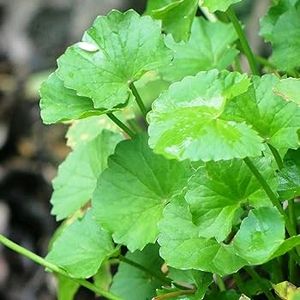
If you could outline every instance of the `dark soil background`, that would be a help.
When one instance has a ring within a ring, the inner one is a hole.
[[[25,247],[42,256],[46,254],[49,240],[56,227],[55,220],[50,214],[51,181],[55,175],[58,164],[65,158],[70,150],[65,144],[66,125],[44,126],[39,116],[38,95],[39,82],[55,67],[56,58],[63,53],[67,45],[79,40],[83,32],[91,23],[96,15],[104,14],[112,8],[124,10],[130,7],[142,12],[146,1],[113,0],[0,0],[0,232]],[[0,300],[55,300],[55,280],[41,268],[30,261],[0,246]],[[239,11],[247,20],[251,42],[257,53],[262,51],[264,46],[257,36],[258,18],[264,14],[269,1],[257,1],[246,1]],[[76,299],[95,299],[92,295],[82,289],[78,294]]]

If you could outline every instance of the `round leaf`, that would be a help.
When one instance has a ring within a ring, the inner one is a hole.
[[[260,156],[261,152],[264,148],[262,140],[257,133],[244,123],[223,119],[222,114],[227,103],[230,99],[243,93],[247,90],[250,83],[246,75],[242,75],[238,73],[222,72],[216,70],[212,70],[207,72],[201,72],[193,77],[187,77],[180,82],[172,84],[167,91],[160,96],[153,104],[153,111],[149,113],[148,118],[150,123],[149,130],[150,139],[149,144],[157,153],[165,155],[168,158],[175,158],[179,160],[189,159],[193,161],[227,160],[234,158],[243,158],[249,156]]]
[[[152,20],[149,16],[141,16],[131,9],[124,13],[114,10],[106,16],[98,17],[91,28],[84,35],[83,42],[91,44],[92,51],[87,50],[87,46],[82,47],[82,43],[76,44],[70,47],[58,60],[58,75],[63,80],[66,87],[76,90],[78,95],[92,98],[95,108],[102,108],[111,109],[114,107],[125,104],[130,95],[129,88],[130,83],[137,80],[146,72],[157,68],[165,64],[168,64],[171,58],[170,51],[165,47],[161,31],[160,22]]]

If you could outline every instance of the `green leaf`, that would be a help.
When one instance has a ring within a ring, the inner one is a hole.
[[[225,113],[229,120],[234,119],[237,121],[245,120],[250,125],[259,133],[264,140],[279,150],[285,151],[289,148],[298,148],[300,144],[297,131],[300,129],[300,109],[295,103],[286,101],[281,97],[275,94],[273,89],[280,81],[275,75],[265,75],[262,77],[253,77],[253,86],[243,95],[233,100]]]
[[[129,84],[137,80],[146,72],[160,67],[169,63],[171,58],[170,51],[164,44],[163,38],[161,34],[160,22],[153,20],[148,16],[141,16],[131,9],[124,13],[114,10],[106,16],[98,17],[91,28],[87,30],[83,38],[83,42],[74,45],[68,48],[66,52],[58,60],[58,75],[63,80],[66,87],[76,90],[78,95],[92,98],[95,108],[110,109],[125,104],[131,94],[129,90]]]
[[[284,100],[294,102],[300,106],[300,79],[292,78],[286,78],[288,79],[283,79],[278,82],[275,86],[274,89],[274,93],[283,98]]]
[[[281,2],[276,6],[271,8],[267,16],[262,20],[261,25],[262,26],[261,33],[267,41],[271,42],[273,51],[270,60],[279,70],[291,72],[295,69],[300,67],[300,59],[298,53],[300,46],[300,6],[296,7],[296,1],[290,1],[286,0]],[[289,43],[286,43],[287,32]]]
[[[104,130],[93,140],[92,140],[85,145],[78,146],[73,152],[71,152],[64,162],[60,165],[57,176],[53,181],[53,185],[54,191],[51,198],[51,202],[53,206],[52,210],[52,214],[56,215],[57,220],[61,220],[71,215],[89,201],[96,187],[98,177],[107,166],[107,159],[110,154],[112,154],[116,145],[121,139],[121,135],[105,130]]]
[[[114,247],[110,235],[99,227],[93,219],[91,210],[81,220],[77,220],[65,229],[61,235],[54,241],[53,246],[46,258],[49,262],[53,263],[64,269],[69,273],[70,277],[81,278],[87,278],[92,276],[97,273],[98,270],[104,260],[113,253]]]
[[[168,33],[171,33],[176,41],[184,40],[188,40],[193,20],[198,7],[198,0],[149,0],[147,6],[146,13],[150,15],[155,19],[159,19],[162,20],[163,30]]]
[[[251,211],[248,216],[248,217],[243,220],[241,224],[240,229],[235,236],[232,243],[235,250],[238,255],[252,265],[261,264],[269,260],[272,255],[279,247],[283,243],[285,236],[285,225],[283,217],[275,207],[262,207]]]
[[[153,111],[148,114],[150,124],[149,129],[150,138],[149,143],[150,147],[157,153],[162,154],[168,158],[175,158],[181,160],[189,159],[193,161],[228,160],[234,158],[243,158],[247,156],[260,156],[261,152],[264,148],[261,139],[254,130],[243,122],[237,122],[230,120],[223,119],[222,114],[228,101],[237,96],[247,91],[249,84],[249,80],[246,75],[224,71],[211,70],[207,72],[201,72],[193,77],[187,77],[180,82],[175,83],[154,102],[153,107]]]
[[[206,300],[216,300],[214,299],[223,300],[240,300],[240,294],[239,294],[234,290],[226,290],[228,291],[220,292],[219,291],[217,292],[215,291],[213,292],[204,299]]]
[[[195,287],[196,287],[196,292],[195,294],[187,295],[183,299],[182,297],[170,298],[171,299],[178,299],[199,300],[203,299],[211,283],[213,283],[213,277],[211,273],[203,272],[195,270],[181,270],[170,267],[168,267],[169,271],[168,272],[168,277],[172,279],[174,282],[179,283],[190,288]],[[167,293],[168,289],[165,289],[164,292]],[[174,291],[178,291],[178,288],[177,290]]]
[[[276,293],[279,297],[280,299],[287,300],[297,300],[300,293],[300,288],[298,288],[291,283],[287,281],[285,281],[274,285],[273,286],[273,287]]]
[[[260,22],[260,35],[264,37],[266,41],[270,41],[272,38],[274,27],[276,24],[281,15],[287,11],[291,8],[296,4],[298,0],[279,0],[277,1],[273,1],[276,3],[269,10],[266,16],[263,17]]]
[[[98,110],[94,109],[93,103],[91,99],[84,97],[78,96],[74,90],[68,89],[64,86],[63,81],[59,79],[56,73],[52,73],[46,81],[42,85],[40,91],[40,95],[41,99],[40,104],[41,112],[41,116],[45,124],[50,124],[58,122],[82,118],[97,114],[97,115],[102,114],[108,112],[104,110]]]
[[[102,263],[102,264],[98,271],[93,277],[94,285],[103,290],[108,291],[109,291],[112,282],[111,263],[109,261]]]
[[[224,241],[231,231],[233,225],[242,212],[241,206],[250,202],[253,206],[271,205],[269,198],[263,191],[260,184],[242,160],[230,160],[232,161],[208,162],[204,167],[200,167],[196,173],[189,182],[186,199],[189,204],[193,219],[194,224],[198,226],[200,236],[207,238],[215,237],[219,241]],[[263,158],[255,162],[258,168],[268,182],[272,181],[272,186],[276,186],[275,175],[271,165],[271,159]]]
[[[300,195],[300,148],[297,150],[289,150],[284,159],[284,168],[281,169],[279,173],[279,183],[278,192],[282,200],[283,199],[291,199],[296,197]]]
[[[300,235],[298,235],[290,238],[286,239],[272,255],[270,259],[273,259],[277,257],[281,256],[285,254],[294,248],[300,245]]]
[[[190,168],[188,162],[180,163],[174,160],[168,160],[161,156],[154,154],[147,144],[147,136],[138,136],[135,140],[121,142],[117,147],[114,155],[109,158],[108,169],[103,172],[99,179],[97,187],[94,194],[92,203],[95,210],[95,215],[98,222],[105,228],[113,233],[113,237],[115,242],[126,245],[131,251],[138,249],[142,249],[149,243],[155,243],[158,233],[157,223],[161,219],[164,206],[178,193],[183,189],[190,174]]]
[[[58,282],[57,291],[57,299],[60,300],[73,300],[75,295],[77,292],[80,286],[81,285],[76,282],[75,282],[67,277],[57,274],[56,277]]]
[[[167,36],[165,40],[166,44],[174,53],[174,58],[169,66],[161,68],[161,72],[164,79],[172,82],[177,81],[188,75],[195,75],[200,71],[209,70],[215,68],[221,70],[226,69],[233,61],[238,52],[232,45],[237,38],[237,35],[232,24],[226,24],[218,21],[213,23],[208,21],[201,17],[194,19],[190,39],[186,42],[176,43],[171,36]]]
[[[119,128],[106,116],[93,116],[80,120],[75,120],[69,128],[66,135],[67,141],[67,145],[73,149],[79,146],[85,145],[96,138],[104,129],[115,132],[120,132]]]
[[[172,200],[164,210],[164,217],[159,226],[160,230],[159,243],[161,245],[160,254],[165,260],[167,264],[175,268],[182,269],[194,269],[224,275],[236,272],[239,269],[247,263],[235,254],[232,246],[219,243],[214,239],[208,239],[199,236],[199,230],[197,226],[193,224],[192,217],[187,204],[182,196],[180,196]]]
[[[199,3],[199,5],[207,8],[210,12],[214,12],[218,10],[221,11],[226,11],[229,7],[232,4],[240,2],[242,0],[200,0]]]
[[[155,292],[157,288],[161,287],[164,283],[148,273],[128,264],[122,261],[119,266],[117,274],[114,276],[113,281],[111,288],[111,292],[116,293],[114,294],[121,296],[125,300],[133,300],[150,299],[157,294]],[[158,247],[155,243],[155,245],[149,245],[145,247],[143,251],[136,251],[132,253],[128,252],[125,257],[141,265],[148,270],[160,276],[164,276],[161,271],[161,267],[163,263],[163,261],[158,254]]]

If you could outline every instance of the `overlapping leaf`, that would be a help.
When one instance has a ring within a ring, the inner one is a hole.
[[[263,207],[261,208],[250,211],[248,217],[244,219],[238,232],[234,238],[232,244],[237,254],[248,262],[248,264],[261,264],[268,260],[284,241],[285,235],[285,224],[283,216],[279,213],[277,209],[273,207]]]
[[[201,17],[194,19],[192,27],[190,39],[186,42],[176,43],[171,36],[167,36],[165,40],[168,47],[174,51],[174,58],[169,66],[161,69],[161,73],[163,74],[163,78],[171,82],[179,80],[188,75],[195,75],[200,71],[209,70],[215,68],[221,70],[226,69],[233,61],[238,52],[231,44],[237,39],[237,35],[232,25],[233,24],[226,24],[218,21],[213,23],[208,21]]]
[[[273,89],[279,81],[279,79],[273,75],[266,75],[262,77],[253,77],[253,85],[248,92],[232,101],[228,119],[244,120],[249,124],[263,137],[265,141],[269,143],[276,148],[285,151],[289,148],[299,148],[299,138],[297,132],[300,127],[300,108],[295,103],[289,102],[274,93]]]
[[[296,197],[300,195],[300,148],[297,150],[289,150],[284,160],[284,168],[281,169],[279,173],[279,183],[278,192],[282,200],[283,199],[291,199]]]
[[[186,196],[186,199],[189,204],[193,219],[194,224],[198,226],[200,236],[208,238],[214,237],[219,241],[225,240],[232,228],[232,226],[242,212],[241,206],[248,203],[257,207],[267,205],[272,205],[267,196],[263,191],[260,184],[242,160],[230,160],[232,161],[208,162],[204,167],[200,167],[197,172],[190,180]],[[255,162],[257,167],[272,187],[276,186],[276,181],[273,169],[270,167],[271,163],[269,159],[263,158]]]
[[[273,51],[271,57],[271,61],[279,70],[291,72],[300,67],[300,59],[298,53],[300,46],[300,5],[297,6],[297,1],[287,0],[283,1],[280,1],[279,4],[271,9],[267,17],[264,18],[261,24],[262,26],[261,34],[265,37],[266,40],[271,42]],[[287,38],[287,32],[288,34],[288,43],[286,42]]]
[[[103,130],[97,137],[86,144],[78,147],[74,150],[60,166],[57,177],[53,181],[53,185],[54,191],[51,198],[51,202],[53,206],[52,212],[56,217],[58,221],[65,218],[72,214],[90,200],[96,186],[97,180],[102,171],[107,167],[107,159],[110,154],[112,154],[116,145],[121,139],[121,135],[105,130]]]
[[[210,12],[214,12],[218,10],[221,11],[226,11],[232,4],[240,2],[242,0],[200,0],[199,2],[200,6],[207,7]]]
[[[100,228],[93,219],[91,211],[89,211],[84,217],[83,219],[76,221],[66,228],[58,238],[54,242],[51,250],[45,259],[61,267],[67,271],[71,277],[80,278],[86,278],[96,274],[103,260],[113,253],[114,249],[111,237],[108,233]]]
[[[121,142],[117,147],[114,155],[109,158],[109,166],[107,170],[103,172],[99,180],[92,202],[94,208],[97,221],[105,228],[112,232],[115,242],[126,245],[132,251],[138,249],[142,249],[149,243],[154,243],[158,234],[157,222],[161,219],[164,206],[171,200],[173,196],[182,190],[186,183],[187,179],[190,174],[189,168],[189,164],[185,162],[181,163],[174,160],[168,160],[161,156],[154,154],[147,144],[147,136],[140,136],[134,140]]]
[[[286,78],[288,79],[283,79],[278,82],[274,87],[274,93],[283,98],[284,100],[293,102],[299,105],[300,107],[300,79],[292,78]]]
[[[168,64],[171,58],[170,52],[164,44],[163,38],[161,32],[160,22],[152,20],[149,16],[141,16],[132,10],[123,13],[114,10],[106,16],[98,17],[91,28],[86,32],[83,38],[83,42],[71,46],[58,60],[58,75],[63,81],[66,87],[76,90],[77,95],[92,98],[95,108],[102,108],[111,109],[114,107],[125,104],[130,95],[129,88],[129,84],[138,79],[147,71],[158,68],[165,64]]]
[[[196,293],[189,295],[185,295],[185,300],[202,300],[205,296],[209,286],[213,281],[213,277],[211,273],[203,272],[195,270],[181,270],[170,267],[168,267],[168,277],[172,279],[174,282],[179,283],[177,282],[183,283],[191,288],[194,286],[196,289]],[[161,294],[165,294],[170,293],[170,289],[166,288],[161,290]],[[183,297],[179,296],[173,300],[179,300]],[[179,291],[179,289],[173,288],[174,291]]]
[[[146,13],[152,16],[153,18],[162,20],[163,28],[167,33],[171,33],[176,41],[187,40],[189,37],[192,24],[198,5],[198,0],[149,0],[147,6]]]
[[[80,287],[79,283],[75,282],[69,278],[62,275],[56,275],[57,283],[57,299],[60,300],[73,300],[76,293]]]
[[[193,161],[227,160],[234,158],[243,158],[247,156],[259,156],[264,148],[262,140],[253,129],[243,122],[238,122],[228,119],[223,119],[222,114],[229,100],[247,91],[250,82],[246,75],[224,71],[211,70],[207,72],[201,72],[193,77],[187,77],[180,82],[172,84],[169,89],[156,100],[153,105],[153,111],[148,115],[150,124],[149,129],[150,138],[149,143],[156,153],[165,155],[168,158],[175,158],[180,160],[189,159]]]
[[[235,272],[247,263],[244,260],[236,255],[232,246],[219,243],[214,239],[209,239],[199,236],[199,232],[198,227],[192,222],[192,216],[186,203],[182,196],[180,196],[173,200],[164,210],[164,217],[160,224],[160,230],[159,243],[161,246],[160,254],[165,260],[167,264],[175,268],[182,269],[196,269],[222,275],[229,274]]]
[[[295,5],[298,1],[299,0],[277,0],[279,1],[274,1],[275,4],[271,7],[266,15],[261,19],[260,24],[261,28],[260,29],[260,35],[261,35],[268,41],[272,40],[273,30],[275,25],[282,14],[283,14]]]
[[[40,100],[41,116],[45,124],[50,124],[58,122],[63,121],[78,119],[92,115],[102,114],[108,112],[104,110],[97,110],[94,108],[92,100],[86,97],[78,96],[74,90],[68,89],[64,86],[63,81],[58,77],[56,73],[52,73],[46,81],[42,85],[40,90],[41,102]]]
[[[148,273],[128,264],[121,262],[119,266],[118,271],[114,277],[113,282],[111,287],[111,291],[115,294],[121,296],[125,300],[132,300],[151,299],[155,294],[156,289],[161,287],[164,283],[160,280],[156,278]],[[164,276],[161,270],[161,266],[163,265],[163,261],[160,257],[158,253],[158,245],[149,245],[142,251],[136,251],[132,253],[128,252],[126,255],[126,258],[132,261],[141,265],[148,270],[159,276],[163,277]]]
[[[74,121],[68,130],[66,135],[67,141],[67,145],[73,149],[77,148],[79,146],[85,145],[96,138],[102,131],[106,129],[113,132],[120,132],[120,129],[106,116],[93,116],[91,117]]]

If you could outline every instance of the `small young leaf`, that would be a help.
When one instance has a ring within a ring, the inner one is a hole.
[[[248,126],[243,122],[237,122],[230,120],[223,119],[222,114],[228,101],[237,96],[247,91],[250,82],[246,75],[224,71],[211,70],[207,72],[201,72],[193,77],[187,77],[180,82],[175,83],[153,103],[153,112],[148,114],[150,124],[149,129],[149,133],[150,137],[149,144],[157,153],[162,154],[168,158],[175,158],[179,160],[189,159],[193,161],[228,160],[234,158],[243,158],[247,156],[260,156],[261,152],[264,148],[262,140],[252,128]]]
[[[242,266],[246,265],[246,261],[235,254],[232,246],[219,243],[214,239],[208,239],[199,236],[199,231],[196,225],[193,224],[192,217],[187,204],[182,196],[178,196],[177,198],[173,199],[171,203],[167,205],[164,211],[164,216],[159,226],[160,230],[159,243],[161,246],[160,254],[165,260],[167,264],[175,268],[182,269],[195,269],[207,272],[216,273],[220,275],[224,275],[233,273],[240,269]]]
[[[111,291],[117,295],[121,296],[125,300],[133,300],[150,299],[156,295],[155,290],[161,287],[164,283],[158,279],[148,273],[130,265],[122,261],[119,266],[118,271],[114,277],[113,282],[111,287]],[[141,251],[136,251],[132,253],[128,252],[125,257],[141,265],[148,270],[160,276],[164,276],[161,271],[161,267],[163,262],[158,253],[158,245],[148,245]]]
[[[56,215],[57,220],[61,220],[71,215],[89,201],[96,187],[97,180],[102,171],[107,167],[107,159],[109,155],[113,153],[115,147],[121,139],[121,135],[105,130],[103,130],[96,138],[85,145],[78,147],[72,152],[69,155],[64,162],[60,165],[57,177],[53,181],[53,185],[54,191],[51,198],[51,202],[53,206],[52,210],[52,214]]]
[[[229,7],[231,5],[239,2],[243,0],[200,0],[199,2],[200,6],[207,7],[210,12],[214,12],[218,10],[221,11],[226,11]]]
[[[64,86],[63,81],[58,77],[56,73],[52,73],[46,81],[42,85],[40,90],[41,102],[40,100],[41,116],[45,124],[50,124],[63,121],[78,119],[89,116],[94,115],[98,115],[108,112],[103,110],[98,110],[94,109],[93,103],[91,99],[84,97],[78,96],[74,90],[68,89]]]
[[[226,69],[233,61],[238,52],[231,44],[238,38],[232,24],[226,24],[219,21],[212,23],[201,17],[194,19],[192,27],[190,39],[185,43],[176,43],[171,36],[167,36],[165,40],[167,46],[174,51],[174,58],[169,66],[164,67],[160,70],[164,79],[173,82],[179,80],[188,75],[195,75],[200,71],[209,70],[215,68],[221,70]]]
[[[98,17],[91,28],[86,32],[83,38],[83,42],[88,42],[99,48],[98,52],[82,50],[79,43],[72,46],[58,59],[58,75],[63,80],[66,87],[76,90],[78,95],[92,98],[95,108],[107,109],[111,109],[117,106],[124,105],[130,96],[129,85],[132,82],[137,80],[146,72],[157,68],[169,63],[171,58],[170,52],[165,45],[161,33],[160,23],[151,19],[149,16],[141,16],[132,10],[123,13],[114,10],[106,16]]]
[[[250,125],[263,137],[265,141],[269,143],[277,149],[285,151],[289,148],[295,149],[299,147],[299,138],[297,133],[300,128],[300,107],[292,102],[288,102],[274,93],[273,89],[280,81],[275,75],[265,75],[262,77],[253,77],[253,86],[243,95],[234,99],[230,104],[224,115],[229,114],[228,119],[234,119],[237,121],[245,120]]]
[[[280,298],[280,299],[287,300],[296,300],[296,298],[294,298],[300,294],[300,288],[298,288],[291,283],[287,281],[285,281],[274,285],[273,286],[273,287],[276,293]]]
[[[99,227],[93,219],[91,210],[82,219],[76,221],[66,228],[58,238],[54,242],[51,250],[46,258],[49,262],[53,263],[61,267],[67,271],[71,277],[80,278],[87,278],[92,276],[97,273],[98,270],[104,259],[113,253],[114,247],[110,235]]]
[[[238,214],[241,213],[241,205],[249,201],[253,206],[272,205],[267,196],[263,191],[260,184],[242,160],[233,160],[229,161],[210,162],[199,168],[195,175],[189,181],[186,199],[189,204],[193,219],[194,224],[198,226],[200,236],[208,238],[214,237],[219,241],[223,241],[227,237]],[[255,162],[258,168],[273,188],[274,184],[275,175],[269,159],[263,158]],[[252,198],[256,198],[259,193],[259,200],[251,202]]]
[[[285,224],[282,216],[275,207],[262,207],[251,211],[248,216],[248,217],[243,220],[240,229],[234,238],[232,243],[236,253],[250,264],[261,264],[269,260],[272,255],[279,247],[283,243],[285,235]]]
[[[198,5],[198,0],[163,0],[148,0],[147,6],[146,13],[152,16],[153,18],[162,20],[163,28],[167,33],[171,33],[176,41],[184,40],[188,40],[192,24]]]
[[[180,163],[174,160],[168,160],[161,156],[154,154],[147,144],[147,136],[138,136],[135,140],[121,142],[116,148],[114,155],[109,158],[108,169],[103,172],[99,179],[98,184],[93,197],[92,203],[97,221],[105,228],[113,233],[113,237],[115,242],[126,245],[131,251],[142,249],[149,243],[155,243],[158,233],[157,223],[161,219],[164,206],[178,193],[183,189],[190,174],[190,165],[186,162]]]

